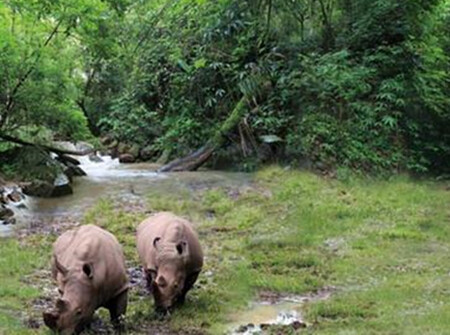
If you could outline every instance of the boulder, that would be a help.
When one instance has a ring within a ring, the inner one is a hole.
[[[42,197],[46,198],[53,197],[57,197],[72,194],[73,192],[70,182],[69,178],[65,174],[61,173],[56,178],[53,184],[45,181],[40,180],[36,180],[32,182],[22,184],[23,193],[30,196]]]
[[[113,140],[107,147],[108,153],[112,158],[116,158],[119,155],[118,151],[118,147],[119,143],[117,140]]]
[[[95,150],[93,145],[89,143],[82,141],[78,142],[75,144],[71,142],[67,141],[57,141],[53,144],[58,148],[59,148],[63,150],[74,151],[80,152],[86,155],[90,154],[91,153]]]
[[[17,223],[16,222],[16,219],[14,218],[8,218],[10,219],[2,220],[0,218],[0,223],[4,225],[8,225]]]
[[[36,180],[32,182],[23,183],[22,186],[23,193],[29,196],[44,197],[51,197],[51,195],[53,191],[53,186],[51,183],[44,181],[40,180]]]
[[[66,167],[65,165],[64,174],[70,179],[68,180],[72,180],[73,177],[78,176],[85,176],[87,175],[85,171],[78,166],[74,165],[70,163],[67,163]]]
[[[118,147],[119,143],[118,141],[114,139],[115,140],[113,140],[107,145],[106,145],[108,149],[113,149]]]
[[[53,184],[53,190],[51,196],[52,197],[57,197],[67,195],[73,194],[73,190],[70,184],[70,180],[69,179],[65,174],[61,173],[56,177],[56,178]]]
[[[70,163],[74,165],[80,165],[80,161],[71,156],[62,154],[63,155],[59,155],[56,159],[62,163],[65,164]]]
[[[117,151],[120,157],[120,155],[130,152],[129,151],[129,147],[126,143],[122,143],[122,142],[117,145]]]
[[[88,156],[88,157],[91,162],[99,163],[104,161],[103,160],[103,159],[95,153],[93,153]]]
[[[0,204],[5,204],[9,201],[7,199],[7,195],[4,190],[4,189],[0,187]]]
[[[129,146],[127,153],[128,153],[132,155],[136,158],[139,157],[140,149],[139,145],[137,144],[131,144],[133,145]]]
[[[131,163],[135,162],[135,157],[133,155],[126,153],[119,155],[119,162],[122,163]]]
[[[76,147],[72,142],[66,141],[56,141],[55,143],[54,141],[54,146],[63,150],[72,151],[76,151]]]
[[[156,152],[156,151],[153,146],[149,145],[141,149],[139,155],[142,160],[147,161],[151,159],[155,156]]]
[[[3,205],[1,205],[0,208],[0,220],[6,221],[8,220],[14,216],[14,212],[9,208],[8,208]]]
[[[91,144],[86,142],[80,141],[81,142],[77,142],[75,146],[77,152],[78,151],[83,153],[86,155],[87,155],[94,152],[95,150],[94,146]]]
[[[165,150],[164,150],[160,157],[158,159],[156,163],[159,164],[163,165],[167,163],[169,159],[171,154],[171,150],[167,149]]]
[[[21,192],[16,188],[15,188],[5,196],[8,202],[14,202],[16,203],[22,201],[24,197],[23,196]]]
[[[107,146],[107,147],[113,143],[114,139],[111,135],[107,135],[105,136],[100,138],[100,143],[105,146]]]

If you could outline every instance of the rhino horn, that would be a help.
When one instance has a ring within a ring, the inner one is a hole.
[[[56,256],[54,258],[56,268],[63,276],[67,275],[68,271],[68,269],[61,264],[58,260]]]

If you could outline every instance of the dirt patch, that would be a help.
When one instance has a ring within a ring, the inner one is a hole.
[[[54,219],[50,220],[43,218],[34,219],[30,221],[25,225],[17,228],[15,234],[19,239],[23,239],[29,236],[34,235],[50,235],[59,236],[64,232],[72,228],[79,226],[80,222],[70,217],[59,217]]]

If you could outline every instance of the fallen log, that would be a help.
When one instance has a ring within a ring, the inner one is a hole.
[[[51,146],[40,144],[38,144],[30,142],[4,134],[0,134],[0,139],[2,139],[6,141],[24,146],[32,146],[41,148],[47,151],[52,152],[60,156],[63,155],[68,155],[83,156],[87,154],[87,152],[85,151],[76,151],[68,150],[57,148]]]
[[[247,99],[243,96],[237,104],[229,116],[222,125],[219,130],[217,130],[213,136],[204,146],[192,153],[182,158],[176,159],[161,167],[157,172],[168,172],[191,171],[195,171],[200,167],[211,157],[215,150],[216,150],[223,146],[227,141],[228,135],[238,124],[247,110]]]

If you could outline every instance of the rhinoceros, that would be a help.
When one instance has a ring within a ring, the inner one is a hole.
[[[161,212],[144,220],[137,229],[137,248],[149,289],[154,297],[156,310],[167,311],[178,303],[183,303],[187,292],[192,288],[203,266],[203,252],[196,233],[190,222],[169,212]]]
[[[56,280],[61,297],[56,301],[56,308],[52,311],[43,313],[44,322],[50,328],[63,334],[79,333],[89,323],[96,309],[102,307],[109,309],[112,322],[116,327],[120,325],[120,317],[125,314],[127,306],[128,282],[122,249],[114,235],[94,225],[86,225],[66,232],[57,239],[53,246],[52,269],[52,278]]]

